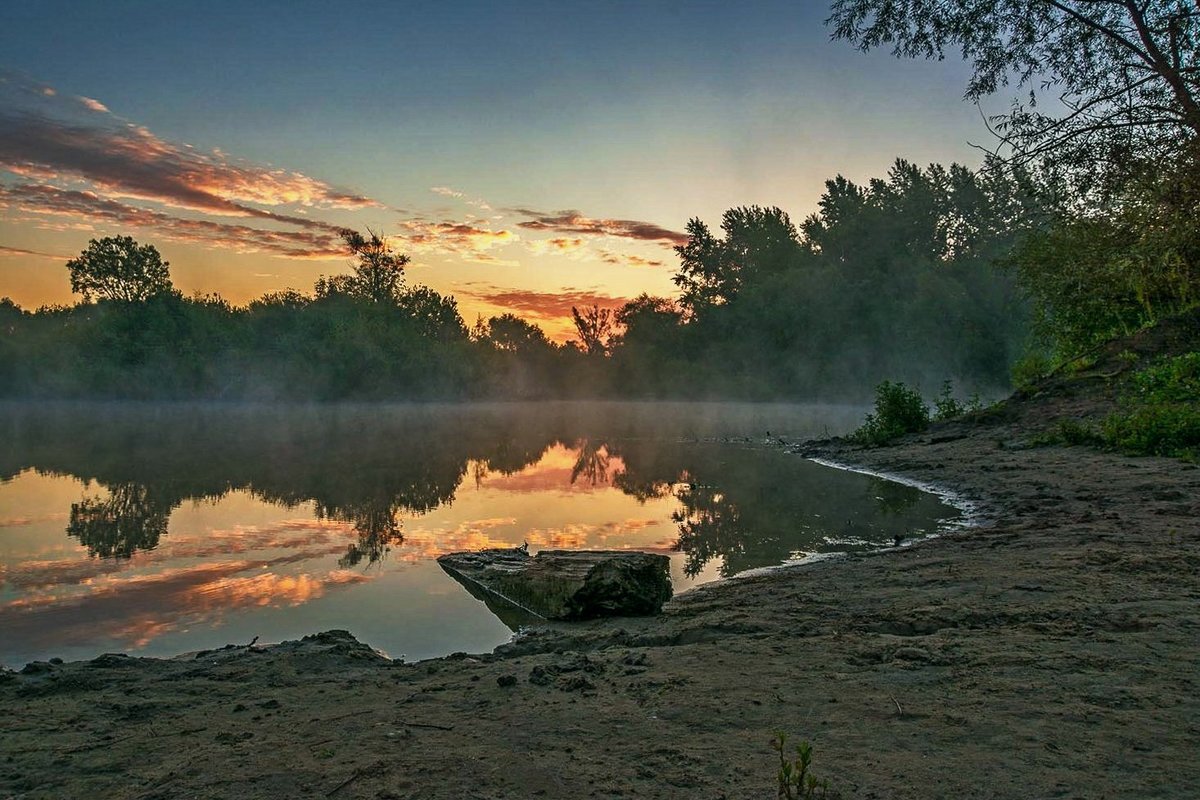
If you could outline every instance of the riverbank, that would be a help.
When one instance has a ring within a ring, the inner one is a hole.
[[[845,798],[1192,797],[1200,776],[1193,750],[1200,739],[1200,525],[1200,468],[1174,460],[1124,457],[1082,448],[1030,447],[1035,436],[1064,418],[1095,417],[1112,405],[1105,363],[970,421],[947,424],[888,448],[864,451],[836,441],[804,446],[802,454],[936,484],[974,502],[981,525],[909,547],[812,563],[701,588],[671,601],[661,617],[550,627],[491,654],[405,664],[387,660],[345,634],[328,633],[273,647],[240,646],[170,661],[107,656],[87,662],[36,665],[26,674],[0,675],[0,797],[213,798],[485,798],[554,797],[763,798],[775,796],[773,732],[815,743],[814,772]]]

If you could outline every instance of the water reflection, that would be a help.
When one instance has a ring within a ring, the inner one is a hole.
[[[496,632],[477,621],[449,619],[470,612],[460,589],[428,566],[441,552],[528,543],[535,549],[617,547],[674,553],[677,591],[692,582],[773,564],[806,552],[874,546],[930,529],[949,509],[911,487],[822,468],[781,452],[695,441],[704,436],[786,429],[786,419],[742,419],[697,407],[554,404],[441,409],[426,407],[348,407],[291,409],[143,407],[12,409],[1,415],[0,490],[10,531],[0,542],[0,642],[0,662],[78,647],[165,647],[177,651],[231,640],[239,625],[269,641],[323,627],[348,627],[384,649],[423,655],[492,646]],[[806,419],[791,410],[797,436],[832,425],[829,410]],[[405,615],[411,620],[400,633],[370,634],[371,626]],[[509,628],[529,621],[511,608],[490,608]],[[38,493],[61,495],[80,485],[62,507]],[[65,530],[51,521],[67,507]]]
[[[85,498],[71,505],[66,534],[78,539],[87,549],[90,556],[106,558],[128,558],[137,550],[153,549],[158,544],[160,537],[166,533],[172,505],[157,501],[148,486],[132,482],[119,482],[107,487],[107,496],[97,496]]]

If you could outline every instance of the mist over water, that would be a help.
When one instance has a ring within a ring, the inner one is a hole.
[[[583,402],[461,405],[339,405],[309,406],[87,404],[9,405],[0,412],[0,663],[17,665],[38,657],[86,658],[113,649],[161,656],[248,640],[274,641],[340,627],[396,657],[421,658],[457,651],[485,651],[508,639],[519,620],[497,618],[438,568],[434,559],[443,552],[529,544],[531,549],[632,549],[670,554],[675,590],[819,551],[867,548],[932,531],[955,512],[933,497],[908,487],[810,464],[765,442],[841,433],[857,424],[864,410],[854,407],[775,404]]]

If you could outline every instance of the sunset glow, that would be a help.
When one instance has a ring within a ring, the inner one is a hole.
[[[568,338],[572,305],[615,307],[643,292],[669,296],[685,223],[694,215],[711,222],[733,204],[781,205],[799,219],[814,210],[824,180],[840,172],[856,180],[883,170],[896,157],[974,160],[966,140],[977,134],[977,111],[959,102],[955,91],[912,92],[917,85],[960,86],[961,65],[889,62],[881,74],[876,60],[830,43],[821,8],[763,1],[736,8],[714,3],[562,9],[533,2],[514,15],[480,3],[449,13],[414,13],[401,7],[378,8],[368,31],[328,7],[302,3],[303,14],[238,7],[239,36],[226,36],[230,4],[173,9],[168,16],[140,3],[93,9],[42,2],[8,10],[0,45],[0,293],[27,308],[72,301],[63,264],[93,237],[126,234],[159,247],[183,293],[217,293],[236,305],[287,287],[308,292],[319,275],[343,272],[348,259],[337,231],[344,227],[379,230],[412,259],[408,278],[456,297],[465,320],[512,311],[542,326],[553,339]],[[117,52],[103,44],[130,26],[144,32]]]

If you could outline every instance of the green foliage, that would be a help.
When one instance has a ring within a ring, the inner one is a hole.
[[[1200,353],[1195,352],[1171,358],[1161,359],[1132,376],[1122,400],[1120,409],[1105,420],[1102,427],[1104,441],[1110,446],[1128,454],[1171,456],[1195,460],[1200,452]]]
[[[1034,330],[1041,342],[1063,361],[1115,336],[1126,335],[1200,302],[1200,239],[1193,220],[1200,207],[1200,193],[1182,209],[1174,208],[1153,195],[1168,191],[1168,187],[1153,187],[1149,197],[1138,194],[1143,188],[1131,189],[1125,204],[1113,214],[1068,217],[1026,238],[1005,261],[1014,268],[1033,302]]]
[[[1133,408],[1113,414],[1104,421],[1103,430],[1105,441],[1122,452],[1134,455],[1155,455],[1177,457],[1195,461],[1200,453],[1200,406],[1180,404],[1162,404]]]
[[[1126,398],[1127,402],[1140,405],[1200,402],[1200,351],[1173,357],[1160,359],[1131,377]]]
[[[1014,363],[1011,371],[1013,384],[1019,388],[1025,388],[1030,386],[1043,378],[1053,370],[1053,363],[1047,355],[1039,350],[1035,349],[1029,351],[1021,358]]]
[[[965,3],[958,0],[834,0],[830,20],[836,38],[848,40],[865,50],[888,46],[897,57],[940,59],[948,53],[966,59],[973,69],[965,97],[977,101],[1011,84],[1030,93],[992,121],[999,138],[997,148],[1005,148],[1014,160],[1037,160],[1073,174],[1086,185],[1091,178],[1122,171],[1133,161],[1172,161],[1200,131],[1200,21],[1193,4],[1176,0],[1070,3],[1017,0]],[[1046,106],[1063,109],[1057,116],[1042,110]]]
[[[144,301],[152,297],[173,291],[169,275],[169,263],[163,261],[156,248],[151,245],[140,245],[128,235],[90,240],[87,248],[77,257],[67,262],[72,292],[82,295],[85,302],[90,302],[94,299],[132,303]]]
[[[1104,440],[1100,433],[1088,425],[1077,420],[1070,419],[1060,421],[1050,430],[1032,438],[1031,445],[1038,447],[1057,445],[1078,446],[1095,446],[1103,444]]]
[[[884,177],[860,186],[839,176],[828,182],[818,212],[796,227],[779,209],[735,208],[725,215],[720,239],[697,219],[689,225],[689,243],[678,248],[680,268],[674,279],[681,289],[680,312],[668,326],[661,316],[653,324],[675,339],[670,349],[683,369],[664,383],[705,394],[852,396],[890,376],[917,383],[952,375],[980,387],[1006,387],[1010,365],[1026,336],[1026,309],[1013,276],[991,266],[1026,226],[1034,200],[1023,182],[1004,172],[982,175],[960,166],[922,168],[900,159]],[[642,320],[636,320],[624,337],[631,344]]]
[[[829,782],[815,777],[811,771],[813,748],[809,742],[803,740],[795,748],[795,756],[790,756],[787,750],[787,735],[779,731],[772,740],[771,747],[778,754],[780,766],[777,775],[778,797],[787,800],[811,800],[828,797]]]
[[[744,286],[793,267],[802,247],[795,227],[786,213],[777,207],[767,208],[754,206],[729,209],[722,217],[723,239],[716,239],[706,225],[697,218],[690,220],[687,227],[689,242],[675,248],[680,258],[680,269],[673,279],[681,291],[680,305],[691,315],[703,313],[706,309],[732,302]]]
[[[876,387],[875,413],[867,415],[863,425],[850,436],[853,441],[870,446],[882,446],[903,435],[925,430],[930,424],[930,413],[920,394],[901,383],[885,381]]]
[[[982,401],[977,393],[972,395],[966,402],[959,401],[954,394],[953,385],[949,379],[943,382],[941,393],[935,398],[933,419],[937,421],[947,420],[982,410],[983,406]]]
[[[1058,445],[1079,445],[1111,448],[1130,455],[1156,455],[1196,460],[1200,455],[1200,353],[1193,353],[1161,359],[1130,377],[1121,398],[1119,409],[1105,418],[1099,428],[1074,420],[1062,420],[1051,430],[1034,438],[1034,446]]]

